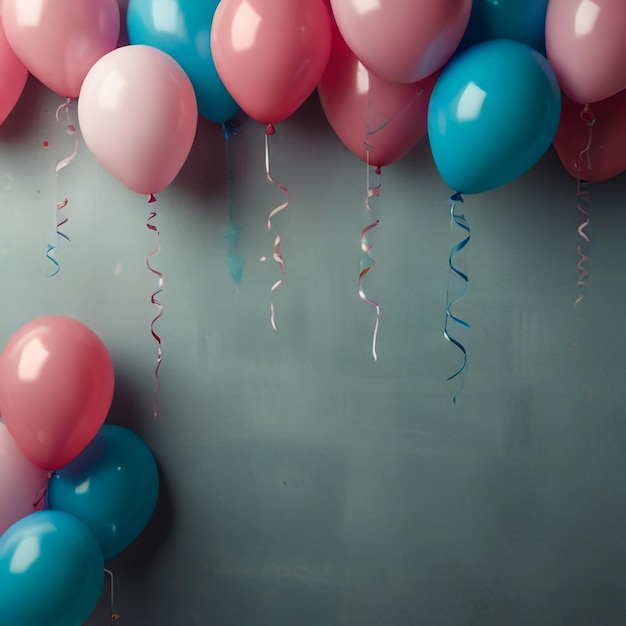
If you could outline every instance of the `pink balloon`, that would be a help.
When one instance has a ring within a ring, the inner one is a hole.
[[[99,60],[92,68],[85,79],[78,99],[78,116],[80,128],[87,146],[104,168],[130,189],[140,194],[154,194],[166,188],[175,178],[186,160],[194,141],[198,116],[197,102],[192,84],[180,65],[164,52],[146,45],[129,45],[112,51]]]
[[[550,0],[547,10],[545,32],[547,56],[554,70],[563,92],[573,100],[584,104],[606,99],[626,88],[626,2],[622,0]]]
[[[329,63],[318,86],[318,92],[324,113],[333,129],[345,146],[365,162],[369,149],[369,162],[373,165],[384,166],[400,159],[426,134],[428,102],[438,75],[434,75],[421,82],[407,84],[393,83],[379,77],[365,68],[350,50],[337,30],[335,30]]]
[[[0,410],[6,426],[19,447],[32,463],[45,470],[59,469],[74,459],[95,436],[105,419],[112,400],[114,380],[112,362],[106,347],[94,332],[77,320],[62,316],[49,316],[32,320],[11,336],[0,356]]]
[[[565,169],[575,178],[579,177],[593,183],[599,183],[614,177],[626,171],[626,90],[607,99],[594,103],[587,112],[582,105],[574,102],[566,96],[563,96],[560,122],[553,145]],[[589,142],[589,125],[585,120],[594,120],[591,138],[591,143],[588,153],[580,155]]]
[[[4,26],[7,38],[14,51],[31,73],[50,89],[63,97],[77,97],[82,83],[92,65],[105,54],[116,47],[120,30],[120,13],[116,0],[3,0]]]
[[[443,67],[452,56],[463,36],[470,17],[472,0],[331,0],[331,7],[341,34],[352,51],[367,68],[382,78],[393,82],[412,83],[427,77]]]
[[[214,15],[211,33],[211,48],[214,62],[219,76],[232,97],[250,117],[264,124],[274,124],[288,117],[298,109],[315,89],[328,61],[331,42],[331,25],[329,12],[323,0],[221,0]]]
[[[0,536],[13,524],[24,517],[43,508],[44,497],[40,497],[47,484],[47,472],[34,465],[22,452],[11,436],[5,424],[0,421]]]
[[[7,40],[4,32],[2,15],[0,13],[0,124],[2,124],[13,109],[20,97],[25,86],[28,75],[28,70],[19,59],[10,46]]]

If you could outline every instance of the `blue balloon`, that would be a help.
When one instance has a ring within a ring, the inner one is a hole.
[[[473,0],[469,22],[457,52],[463,51],[469,47],[487,41],[497,39],[511,39],[528,45],[545,55],[545,24],[548,0]]]
[[[559,122],[561,103],[560,89],[555,75],[545,57],[525,44],[508,40],[495,40],[474,46],[451,61],[443,70],[432,92],[427,117],[428,134],[435,163],[443,180],[455,191],[471,194],[483,192],[503,185],[517,178],[531,168],[548,150],[554,138]]]
[[[69,513],[75,516],[90,528],[99,543],[105,560],[109,560],[124,550],[140,535],[151,518],[157,503],[159,488],[158,470],[153,456],[147,445],[134,433],[125,427],[104,424],[95,438],[75,460],[55,473],[49,480],[47,498],[48,508]]]
[[[234,117],[239,110],[239,106],[227,91],[219,77],[213,61],[210,43],[210,36],[213,17],[219,1],[215,0],[130,0],[128,7],[126,20],[129,40],[131,44],[144,44],[157,48],[173,57],[182,67],[190,79],[195,89],[200,115],[214,122],[223,123]]]
[[[0,538],[0,625],[5,626],[81,626],[93,610],[101,595],[104,575],[104,561],[99,545],[90,530],[80,521],[67,513],[55,511],[40,511],[27,516],[8,528]]]

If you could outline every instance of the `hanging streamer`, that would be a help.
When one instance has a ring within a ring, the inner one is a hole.
[[[273,232],[272,218],[287,207],[289,203],[289,191],[285,186],[276,182],[271,175],[270,168],[269,137],[276,132],[272,124],[268,124],[266,128],[265,137],[265,164],[267,180],[285,193],[285,202],[272,210],[269,215],[267,221],[267,227],[269,232]],[[285,275],[286,269],[281,250],[281,237],[276,233],[273,246],[273,258],[280,268],[282,275]],[[283,279],[281,278],[274,283],[270,289],[271,298],[270,301],[270,322],[274,331],[277,331],[273,298],[273,294],[282,283]]]
[[[380,307],[378,303],[367,296],[362,285],[363,278],[373,269],[376,263],[370,253],[373,247],[369,242],[368,237],[368,233],[380,224],[380,219],[373,217],[374,221],[365,226],[360,233],[360,242],[362,254],[360,260],[358,284],[358,290],[359,296],[363,302],[373,307],[376,315],[372,342],[372,354],[374,361],[377,361],[377,340],[380,316]],[[374,212],[370,204],[371,197],[380,197],[382,172],[380,166],[371,167],[370,162],[370,146],[366,145],[367,149],[366,172],[366,210],[369,216],[374,216]],[[373,183],[371,175],[373,169],[375,176]]]
[[[574,304],[574,309],[583,300],[589,274],[589,256],[590,238],[585,230],[590,222],[589,208],[590,204],[589,182],[581,177],[581,172],[584,158],[586,162],[587,171],[591,169],[590,149],[592,144],[593,128],[595,121],[595,116],[587,104],[580,112],[581,120],[587,124],[589,132],[586,146],[580,152],[577,159],[577,179],[578,243],[577,249],[578,257],[577,268],[578,272],[577,287],[577,293]]]
[[[58,129],[61,122],[61,115],[64,114],[65,118],[65,132],[73,138],[73,149],[69,155],[58,160],[55,167],[55,175],[56,183],[55,187],[58,191],[58,177],[59,173],[70,165],[77,155],[79,140],[77,127],[72,123],[70,111],[71,98],[67,98],[56,110],[55,116]],[[56,203],[56,226],[53,241],[47,245],[46,256],[55,266],[47,276],[52,277],[59,273],[60,269],[60,263],[53,257],[58,247],[59,236],[69,242],[71,238],[61,229],[66,225],[69,220],[64,211],[68,204],[68,199],[66,197]]]
[[[157,297],[163,291],[164,279],[163,274],[152,266],[150,262],[150,258],[159,252],[161,248],[160,232],[156,226],[151,222],[158,214],[154,211],[150,211],[146,224],[147,228],[151,231],[155,233],[157,241],[155,248],[150,252],[146,260],[146,264],[148,268],[158,278],[158,288],[151,296],[150,300],[152,304],[158,307],[158,313],[153,319],[150,325],[150,332],[157,345],[157,359],[154,374],[156,381],[156,386],[153,405],[154,409],[153,414],[155,420],[158,415],[158,396],[160,389],[159,371],[162,361],[162,344],[161,339],[154,329],[155,324],[163,314],[164,307],[161,302]],[[148,202],[153,203],[157,199],[150,194]]]
[[[464,388],[467,361],[467,352],[463,344],[449,333],[449,323],[453,322],[462,328],[469,329],[471,325],[451,312],[452,305],[465,295],[469,281],[468,276],[454,265],[453,259],[468,243],[470,239],[470,229],[464,215],[454,212],[457,202],[463,203],[462,193],[458,192],[450,196],[451,204],[450,208],[451,224],[451,233],[453,233],[455,225],[468,235],[451,248],[448,261],[449,269],[449,277],[446,298],[446,309],[444,329],[444,338],[458,348],[462,354],[463,360],[460,368],[448,377],[448,381],[460,376],[460,385],[459,390],[452,399],[454,403]],[[457,286],[460,280],[460,288]]]
[[[119,619],[119,615],[117,614],[114,608],[115,604],[114,593],[114,576],[112,571],[106,568],[105,567],[104,572],[110,577],[110,624],[112,624]]]
[[[231,137],[237,134],[236,130],[230,122],[224,122],[222,126],[225,141],[227,172],[228,212],[229,222],[224,231],[224,237],[227,247],[227,255],[226,259],[232,278],[237,285],[241,282],[243,271],[243,261],[239,249],[240,228],[235,219],[234,210],[234,185],[233,166],[231,150]]]

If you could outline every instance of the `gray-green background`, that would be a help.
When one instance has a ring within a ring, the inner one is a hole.
[[[626,213],[624,175],[591,189],[590,276],[584,300],[574,309],[578,277],[576,187],[552,150],[527,174],[504,188],[466,199],[463,209],[472,229],[471,242],[457,260],[470,276],[469,290],[455,310],[473,326],[461,335],[470,355],[465,390],[454,405],[457,383],[445,379],[459,365],[459,352],[443,338],[448,252],[460,233],[450,234],[448,190],[440,179],[425,139],[398,164],[384,169],[381,197],[372,203],[382,224],[371,233],[376,266],[364,281],[368,293],[382,304],[377,363],[370,356],[374,312],[358,298],[359,232],[364,225],[365,165],[343,147],[325,121],[315,95],[272,136],[272,174],[291,191],[291,205],[273,221],[282,239],[287,276],[275,295],[278,333],[269,324],[269,289],[280,273],[271,259],[272,239],[265,226],[267,215],[284,197],[264,177],[264,127],[248,120],[232,141],[235,210],[245,274],[238,287],[230,276],[224,239],[228,210],[224,141],[219,127],[201,120],[192,153],[176,181],[150,206],[103,171],[81,142],[76,160],[55,180],[54,164],[71,149],[71,140],[55,127],[54,110],[61,100],[31,79],[17,108],[0,129],[0,265],[2,292],[0,344],[31,318],[55,313],[75,316],[95,330],[108,346],[116,368],[116,392],[109,420],[136,430],[154,451],[163,478],[156,515],[138,541],[108,565],[116,574],[116,608],[123,624],[247,626],[604,626],[623,625],[626,608],[626,458],[625,361],[623,332]],[[152,418],[156,345],[148,329],[157,309],[149,302],[157,280],[145,266],[156,237],[145,227],[149,209],[155,208],[163,247],[150,261],[164,274],[164,314],[155,327],[164,342],[158,419]],[[61,272],[51,279],[44,253],[54,227],[56,197],[68,196],[66,235],[58,250]],[[107,588],[89,625],[109,624]]]

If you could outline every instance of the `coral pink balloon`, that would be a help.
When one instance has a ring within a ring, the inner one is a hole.
[[[19,447],[32,463],[45,470],[59,469],[74,459],[95,436],[105,419],[112,400],[114,380],[112,362],[105,345],[93,331],[77,320],[62,316],[49,316],[32,320],[11,336],[0,356],[0,410],[6,426]]]
[[[20,97],[25,86],[28,75],[28,70],[13,51],[6,38],[3,27],[3,19],[0,13],[0,124],[2,124],[13,109]]]
[[[140,194],[154,194],[166,188],[174,179],[182,167],[191,149],[195,137],[198,115],[197,103],[192,83],[180,65],[166,53],[147,45],[129,45],[112,51],[97,62],[89,72],[80,91],[78,106],[78,118],[82,134],[89,149],[104,168],[130,189]]]
[[[377,76],[365,68],[349,49],[339,33],[335,29],[329,63],[318,86],[318,92],[323,110],[332,128],[347,148],[363,160],[367,160],[367,151],[371,165],[385,166],[399,160],[426,134],[428,103],[437,75],[433,75],[422,82],[406,84],[390,82]]]
[[[116,47],[120,30],[120,13],[116,0],[3,0],[4,26],[7,38],[14,51],[31,73],[50,89],[63,97],[77,97],[84,78],[91,67],[99,58]]]
[[[13,439],[4,423],[0,422],[0,536],[4,533],[8,527],[24,517],[42,508],[44,499],[40,497],[47,484],[47,472],[34,465],[23,453]]]
[[[472,0],[331,0],[332,11],[342,36],[357,58],[372,72],[392,82],[411,83],[421,80],[439,70],[452,56],[463,36],[470,17]]]
[[[560,123],[553,144],[564,167],[573,177],[587,180],[593,183],[599,183],[614,177],[626,171],[626,90],[607,99],[594,103],[581,117],[584,107],[563,95]],[[589,151],[581,155],[589,140],[589,127],[586,120],[594,120]]]
[[[286,118],[298,109],[315,89],[328,61],[331,42],[331,24],[329,12],[323,0],[221,0],[214,15],[211,33],[211,48],[216,69],[223,83],[233,98],[250,117],[264,124],[276,123]]]
[[[591,103],[608,98],[626,88],[626,2],[622,0],[550,0],[547,8],[545,34],[547,55],[558,79],[562,91],[573,100],[580,103]]]

